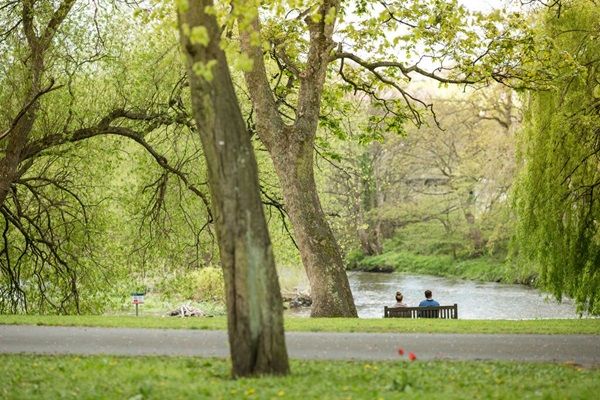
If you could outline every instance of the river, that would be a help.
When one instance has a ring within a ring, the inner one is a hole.
[[[424,297],[423,292],[427,289],[432,290],[434,299],[442,305],[458,304],[458,314],[460,319],[513,319],[578,318],[573,300],[567,299],[558,303],[536,289],[521,285],[471,281],[423,275],[413,275],[398,273],[349,272],[348,275],[359,317],[364,318],[382,318],[384,305],[392,306],[395,302],[394,296],[397,289],[404,294],[404,302],[409,306],[416,306]],[[292,316],[309,316],[309,309],[288,310]]]

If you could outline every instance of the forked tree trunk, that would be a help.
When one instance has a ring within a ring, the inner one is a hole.
[[[215,17],[204,12],[212,5],[212,1],[189,0],[189,6],[178,10],[182,42],[187,58],[192,97],[193,114],[199,129],[208,168],[208,176],[215,216],[215,222],[225,280],[230,351],[234,376],[246,376],[263,374],[287,374],[289,370],[283,327],[283,305],[270,242],[258,188],[257,166],[250,140],[233,87],[225,56],[219,45],[219,29]],[[209,44],[191,43],[188,33],[199,27],[206,27],[209,39]],[[199,65],[211,72],[212,77],[196,73]]]
[[[311,317],[356,317],[357,314],[344,266],[337,242],[327,222],[319,200],[314,177],[313,161],[314,157],[313,140],[307,139],[301,143],[295,139],[300,136],[292,131],[287,131],[289,138],[274,145],[271,152],[282,189],[287,211],[292,222],[301,257],[310,283],[312,300]]]
[[[336,11],[339,5],[338,0],[326,0],[319,4],[318,13],[321,18],[314,19],[311,14],[305,20],[309,27],[310,43],[305,69],[299,75],[300,82],[296,118],[292,125],[287,125],[283,122],[270,87],[263,56],[263,47],[252,38],[251,32],[247,29],[240,32],[241,47],[253,60],[253,69],[245,72],[245,76],[256,115],[257,132],[260,139],[269,151],[281,184],[287,212],[291,219],[301,256],[310,284],[313,303],[311,317],[356,317],[357,313],[338,245],[322,210],[315,184],[313,167],[314,145],[318,124],[322,93],[333,44],[333,22],[330,17],[332,10]],[[260,32],[258,9],[254,8],[252,12],[240,17],[240,25],[250,27],[253,32]]]

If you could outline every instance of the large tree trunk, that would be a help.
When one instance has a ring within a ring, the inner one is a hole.
[[[257,167],[249,135],[242,117],[229,72],[225,55],[219,46],[220,33],[215,17],[206,13],[206,8],[212,6],[212,1],[190,0],[187,9],[179,10],[182,41],[187,57],[191,87],[193,113],[199,129],[208,168],[208,176],[215,216],[215,222],[225,280],[230,351],[234,376],[245,376],[261,374],[285,374],[289,372],[287,352],[285,345],[283,325],[283,305],[271,247],[258,188]],[[187,33],[203,25],[207,30],[209,41],[205,46],[199,43],[191,43]],[[211,72],[212,77],[205,75],[201,76],[196,73],[199,64]],[[208,64],[217,61],[215,66]]]
[[[253,69],[244,73],[256,115],[257,134],[269,152],[280,180],[287,211],[291,219],[304,266],[309,279],[313,303],[311,317],[356,317],[357,315],[339,247],[325,218],[317,193],[313,170],[314,142],[317,130],[323,87],[333,45],[333,21],[328,16],[339,7],[339,1],[325,0],[319,7],[320,19],[316,20],[308,15],[305,20],[309,27],[310,43],[305,70],[299,74],[300,84],[296,117],[293,125],[286,125],[281,118],[270,87],[263,56],[262,46],[253,39],[249,29],[240,31],[241,47],[253,60]],[[255,14],[250,13],[239,18],[241,26],[250,26],[253,32],[260,32],[258,10],[254,9]]]
[[[297,141],[300,134],[287,130],[288,140],[281,140],[270,150],[280,181],[287,210],[292,222],[301,257],[307,273],[311,289],[312,304],[311,317],[356,317],[357,313],[338,245],[328,224],[320,203],[315,182],[313,163],[314,156],[313,139],[308,138],[303,141]]]

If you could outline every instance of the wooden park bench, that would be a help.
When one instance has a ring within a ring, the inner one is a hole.
[[[431,318],[454,319],[458,319],[458,313],[457,304],[450,306],[422,307],[384,307],[384,318]]]

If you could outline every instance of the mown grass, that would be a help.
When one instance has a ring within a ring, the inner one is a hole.
[[[290,331],[337,332],[372,332],[383,333],[387,332],[408,333],[502,333],[525,334],[591,334],[600,335],[600,319],[530,320],[470,320],[392,319],[306,318],[287,317],[285,321],[285,329]],[[158,317],[150,316],[137,317],[131,316],[46,316],[24,315],[0,315],[0,324],[14,324],[64,326],[84,326],[183,329],[203,329],[222,330],[226,329],[226,317],[200,318]]]
[[[600,370],[582,368],[574,365],[513,362],[461,362],[439,361],[355,362],[291,361],[292,375],[284,377],[268,377],[232,380],[229,376],[230,363],[224,360],[183,357],[46,356],[20,355],[0,355],[0,398],[5,399],[178,399],[407,399],[415,398],[430,399],[522,399],[533,398],[556,399],[594,399],[600,388]]]
[[[492,257],[484,256],[472,259],[457,260],[448,255],[422,255],[414,254],[404,251],[390,251],[379,255],[367,257],[354,261],[351,269],[366,271],[386,269],[401,272],[406,272],[429,275],[447,276],[473,280],[531,284],[534,278],[529,271],[522,271],[501,260]]]

